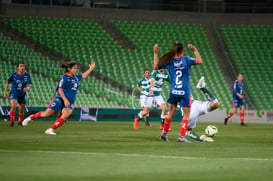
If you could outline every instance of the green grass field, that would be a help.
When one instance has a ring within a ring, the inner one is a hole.
[[[190,144],[176,142],[179,127],[179,123],[175,122],[172,125],[173,131],[169,133],[169,142],[164,142],[157,139],[159,132],[159,123],[152,122],[152,128],[146,128],[143,123],[139,125],[139,130],[135,131],[132,122],[68,122],[56,131],[59,135],[55,136],[44,135],[44,130],[54,122],[32,122],[26,127],[9,127],[9,123],[0,121],[0,181],[16,180],[37,181],[79,181],[86,180],[90,181],[137,180],[142,181],[191,180],[196,181],[215,180],[219,181],[232,180],[248,181],[265,180],[272,180],[273,176],[273,124],[251,124],[247,127],[241,127],[237,122],[225,126],[221,123],[215,123],[220,132],[213,143],[204,143],[194,141]],[[199,123],[196,132],[202,133],[208,123]]]

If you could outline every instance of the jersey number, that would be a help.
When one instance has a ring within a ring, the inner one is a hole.
[[[182,71],[181,70],[177,70],[176,73],[176,85],[181,85],[182,83],[183,82],[179,79],[182,77]]]

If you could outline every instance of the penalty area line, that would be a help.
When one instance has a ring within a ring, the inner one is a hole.
[[[224,160],[243,161],[273,161],[273,158],[239,158],[241,157],[235,158],[216,158],[202,157],[182,156],[162,155],[141,154],[137,154],[117,153],[111,153],[87,152],[83,152],[63,151],[56,151],[36,150],[1,150],[0,148],[0,152],[5,153],[36,153],[55,154],[64,154],[68,155],[70,154],[77,155],[81,155],[100,156],[109,156],[130,157],[149,158],[171,159],[193,160]]]

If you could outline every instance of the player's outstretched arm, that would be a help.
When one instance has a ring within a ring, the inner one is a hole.
[[[158,65],[158,55],[159,49],[158,44],[155,44],[153,48],[154,54],[154,69],[156,69]]]
[[[89,63],[89,69],[87,71],[82,74],[82,79],[86,78],[93,70],[95,67],[95,63],[93,60],[90,65]]]
[[[191,51],[192,50],[195,55],[197,64],[202,64],[203,62],[201,57],[198,51],[195,46],[194,46],[191,44],[189,44],[188,47]]]

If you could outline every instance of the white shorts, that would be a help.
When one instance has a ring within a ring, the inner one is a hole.
[[[152,106],[153,98],[155,97],[148,97],[143,95],[141,96],[140,97],[140,101],[141,107],[146,107],[151,108]]]
[[[191,110],[190,114],[189,123],[188,127],[193,129],[194,128],[196,127],[196,124],[198,120],[199,116],[200,116],[209,112],[210,112],[210,106],[209,108],[210,102],[208,101],[202,101],[194,100],[192,104],[191,105]],[[181,108],[182,114],[183,117],[183,112]]]
[[[153,97],[153,101],[158,105],[160,106],[161,105],[165,103],[165,102],[162,96],[160,94],[159,96],[155,96]]]

